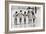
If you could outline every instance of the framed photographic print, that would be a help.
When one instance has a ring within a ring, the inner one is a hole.
[[[29,2],[17,1],[6,1],[5,4],[5,30],[6,32],[17,33],[28,32],[32,32],[45,31],[45,3],[35,2]]]

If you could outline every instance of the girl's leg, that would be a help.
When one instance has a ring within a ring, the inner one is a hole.
[[[35,22],[35,18],[33,18],[33,24]]]

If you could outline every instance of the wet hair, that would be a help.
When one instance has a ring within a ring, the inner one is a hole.
[[[17,14],[17,11],[16,12]]]
[[[17,14],[17,11],[14,13]],[[17,15],[16,14],[16,16],[17,16]]]
[[[23,13],[26,14],[26,12]]]
[[[22,12],[22,10],[19,11]]]
[[[27,9],[31,9],[29,6]]]
[[[35,9],[33,7],[29,7],[26,9]]]

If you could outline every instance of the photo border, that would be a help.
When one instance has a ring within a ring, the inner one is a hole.
[[[30,2],[18,1],[5,1],[5,33],[19,33],[30,32],[38,32],[45,31],[45,3],[35,2]],[[17,32],[13,31],[11,31],[13,32],[9,31],[9,11],[8,6],[9,8],[9,3],[13,3],[24,4],[32,4],[36,5],[34,4],[39,5],[43,5],[43,29],[33,30],[27,30],[15,31]]]

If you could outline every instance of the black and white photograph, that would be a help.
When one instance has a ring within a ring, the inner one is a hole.
[[[38,4],[28,4],[24,3],[26,4],[22,3],[23,4],[19,3],[9,3],[9,9],[8,7],[9,11],[9,31],[12,31],[10,32],[15,31],[15,32],[18,31],[23,31],[32,30],[30,31],[35,30],[43,29],[43,5],[41,4],[36,5]]]

